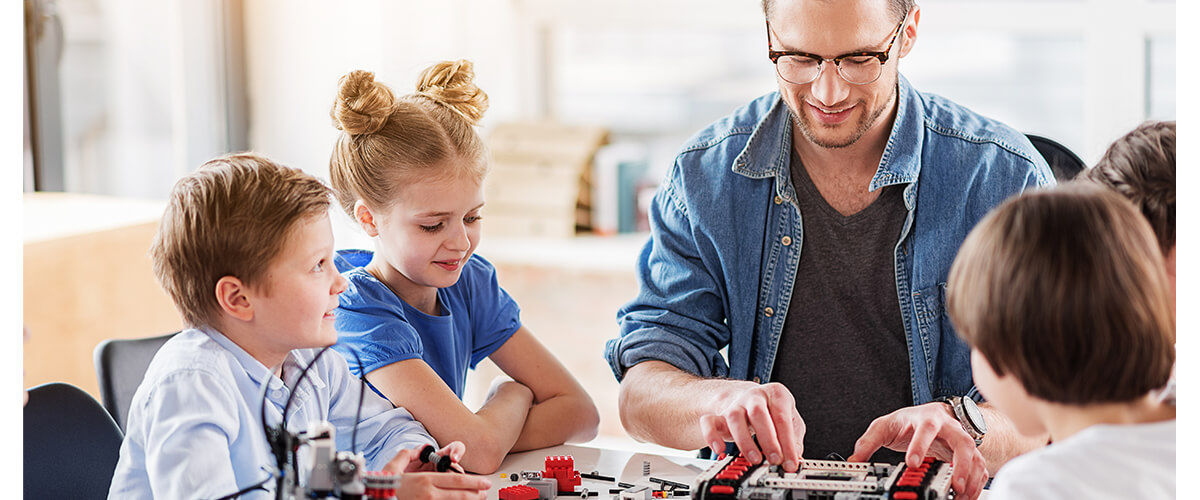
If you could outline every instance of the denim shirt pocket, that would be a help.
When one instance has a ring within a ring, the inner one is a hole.
[[[946,309],[947,285],[944,281],[918,291],[917,310],[918,321],[923,342],[928,342],[927,359],[933,358],[933,362],[928,366],[931,374],[931,394],[933,398],[966,395],[974,388],[970,368],[970,352],[963,341],[957,338],[953,325]]]
[[[940,323],[942,312],[942,294],[945,284],[941,283],[937,285],[926,287],[916,290],[913,295],[913,305],[918,336],[921,349],[921,355],[927,372],[923,375],[926,380],[932,381],[935,364],[933,358],[938,340],[935,335],[940,331]]]

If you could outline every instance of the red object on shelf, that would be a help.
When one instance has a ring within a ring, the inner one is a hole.
[[[500,489],[498,492],[498,496],[500,500],[538,500],[538,490],[532,487],[524,485],[517,485]]]
[[[547,456],[545,460],[545,469],[542,474],[544,478],[553,478],[557,480],[558,486],[558,492],[562,493],[574,491],[575,486],[581,485],[581,480],[580,473],[574,470],[573,456]]]

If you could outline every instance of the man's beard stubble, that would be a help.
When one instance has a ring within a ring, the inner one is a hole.
[[[866,116],[860,118],[854,132],[847,140],[835,142],[825,140],[817,136],[814,132],[814,128],[822,126],[811,122],[808,113],[800,113],[788,107],[794,123],[798,124],[801,132],[807,140],[820,147],[830,149],[844,148],[855,144],[879,119],[890,102],[896,99],[898,82],[892,86],[892,90],[888,98],[882,101],[878,107],[874,109]],[[857,104],[861,104],[866,101],[860,99]],[[801,105],[805,102],[801,99]]]

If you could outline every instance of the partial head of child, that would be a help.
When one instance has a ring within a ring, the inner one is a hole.
[[[457,283],[464,263],[472,256],[480,237],[480,211],[483,205],[483,182],[488,166],[486,146],[474,127],[488,106],[487,95],[475,85],[472,62],[463,60],[440,62],[422,72],[414,92],[398,98],[370,72],[356,70],[342,77],[331,114],[335,125],[341,132],[330,161],[331,181],[343,210],[378,242],[370,270],[413,306],[433,297],[437,290]]]
[[[1159,246],[1148,223],[1128,201],[1107,190],[1084,184],[1069,184],[1058,189],[1033,192],[1008,200],[983,219],[965,240],[952,267],[948,287],[948,311],[960,335],[972,346],[972,364],[976,385],[990,403],[1010,418],[1019,432],[1032,436],[1049,434],[1057,442],[1082,429],[1053,419],[1065,410],[1083,414],[1126,408],[1136,410],[1151,404],[1147,394],[1166,383],[1174,360],[1175,329],[1168,283]]]
[[[1167,272],[1173,292],[1175,288],[1175,236],[1176,214],[1175,203],[1176,141],[1176,121],[1150,121],[1142,124],[1113,143],[1095,166],[1080,173],[1078,179],[1101,185],[1125,197],[1139,209],[1154,231],[1159,246],[1166,259]]]
[[[346,281],[333,266],[333,239],[328,213],[330,189],[317,179],[297,169],[285,167],[254,153],[237,153],[213,159],[175,184],[150,251],[156,276],[190,327],[214,327],[268,367],[279,363],[289,350],[333,345],[338,338],[333,324],[338,294],[346,288]]]

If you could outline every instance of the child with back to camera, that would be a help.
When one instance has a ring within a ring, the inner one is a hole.
[[[350,283],[337,314],[338,350],[357,349],[363,360],[362,372],[372,389],[412,412],[438,441],[463,441],[470,451],[461,461],[466,469],[480,473],[493,473],[508,453],[591,439],[596,433],[599,413],[583,387],[520,321],[518,304],[499,286],[494,266],[475,252],[481,233],[484,179],[488,168],[487,150],[475,127],[487,107],[487,95],[475,85],[472,63],[464,60],[437,63],[423,71],[415,92],[398,98],[369,72],[355,71],[342,77],[331,115],[340,132],[330,163],[332,183],[342,207],[376,243],[374,251],[341,251],[339,265]],[[484,358],[489,358],[512,379],[494,383],[483,406],[473,413],[461,401],[466,373]]]
[[[1152,394],[1168,379],[1174,360],[1175,327],[1163,255],[1148,223],[1126,199],[1096,186],[1074,183],[1056,189],[1027,194],[1005,202],[980,222],[964,242],[949,274],[948,311],[961,336],[971,345],[974,380],[982,394],[1026,436],[1049,435],[1053,444],[1010,460],[996,475],[989,496],[992,500],[1056,498],[1175,498],[1175,408]]]

